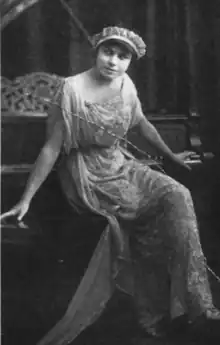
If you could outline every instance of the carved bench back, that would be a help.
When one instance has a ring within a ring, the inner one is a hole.
[[[52,75],[42,72],[37,72],[16,78],[12,81],[4,77],[1,77],[1,100],[2,122],[2,166],[3,171],[7,171],[11,169],[24,167],[34,163],[45,140],[46,128],[45,124],[49,105],[41,96],[52,99],[64,78],[56,75]]]
[[[5,77],[1,77],[1,102],[3,135],[2,136],[2,164],[16,164],[33,163],[36,157],[45,140],[45,120],[49,105],[43,98],[52,99],[65,77],[53,75],[43,72],[37,72],[19,77],[11,81]],[[159,131],[169,146],[175,151],[182,151],[187,148],[190,148],[191,134],[189,128],[189,117],[177,115],[175,116],[165,115],[162,117],[148,115],[149,118]],[[144,150],[154,155],[157,154],[151,148],[146,146],[146,142],[142,140],[138,136],[129,135],[128,139]]]
[[[46,114],[48,108],[48,104],[43,99],[39,97],[39,94],[46,93],[49,97],[53,98],[55,93],[64,78],[56,75],[51,75],[44,72],[36,72],[23,76],[19,77],[13,80],[12,81],[4,77],[1,77],[1,110],[3,114],[7,113],[16,115],[21,113],[25,115],[26,114]]]

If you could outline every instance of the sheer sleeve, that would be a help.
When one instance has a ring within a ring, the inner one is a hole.
[[[74,128],[76,128],[76,124],[74,120],[74,115],[77,111],[77,103],[75,94],[74,89],[70,83],[67,77],[61,84],[53,100],[53,103],[50,108],[48,114],[47,133],[48,137],[52,132],[57,122],[61,121],[63,125],[64,135],[64,150],[68,153],[72,147],[76,148],[78,147],[76,135],[75,137],[74,132]]]
[[[66,82],[63,80],[56,91],[51,101],[51,104],[48,111],[47,126],[47,138],[49,138],[53,132],[54,128],[58,121],[59,122],[63,122],[61,107],[61,102],[64,84]]]
[[[132,115],[130,126],[130,128],[131,128],[137,125],[145,116],[142,109],[141,103],[137,95],[138,94],[134,95],[132,107],[131,109]]]

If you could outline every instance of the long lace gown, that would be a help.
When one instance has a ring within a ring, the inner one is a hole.
[[[136,306],[140,324],[149,332],[160,320],[168,315],[172,319],[185,314],[192,320],[201,313],[213,307],[212,298],[206,272],[205,259],[201,248],[196,219],[190,193],[185,187],[168,176],[153,170],[144,162],[138,161],[121,146],[120,137],[124,137],[129,129],[136,125],[144,115],[134,85],[129,77],[125,75],[120,95],[103,103],[90,103],[83,99],[78,91],[75,77],[67,78],[63,86],[60,99],[61,110],[55,110],[50,119],[49,128],[53,128],[57,121],[64,121],[64,154],[59,169],[60,180],[64,191],[71,205],[81,211],[86,209],[106,217],[109,225],[104,229],[84,276],[68,307],[65,315],[37,345],[62,345],[70,343],[89,325],[93,323],[103,311],[115,288],[119,288],[132,295]]]

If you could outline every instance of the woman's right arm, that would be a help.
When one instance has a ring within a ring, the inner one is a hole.
[[[29,177],[27,182],[26,187],[20,201],[15,205],[12,209],[1,216],[1,220],[10,216],[17,216],[17,219],[20,221],[28,211],[30,203],[33,197],[42,184],[46,179],[48,175],[51,171],[59,155],[63,141],[63,125],[62,121],[57,121],[53,127],[53,130],[42,149],[35,163],[32,171]]]

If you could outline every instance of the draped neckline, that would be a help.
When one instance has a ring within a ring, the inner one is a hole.
[[[115,104],[117,104],[123,100],[122,98],[121,91],[120,94],[118,94],[113,97],[106,100],[97,102],[84,100],[85,107],[86,106],[88,107],[93,106],[100,106],[102,107],[111,106]]]
[[[89,101],[85,99],[83,99],[83,101],[84,105],[89,107],[90,106],[99,106],[103,107],[116,104],[117,103],[118,105],[118,103],[123,101],[122,93],[124,85],[124,81],[125,79],[123,76],[121,86],[119,91],[113,96],[107,99],[100,101]]]

